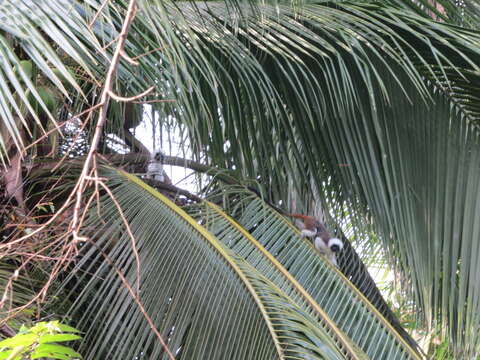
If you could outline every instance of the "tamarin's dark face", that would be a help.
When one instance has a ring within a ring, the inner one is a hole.
[[[154,156],[154,160],[158,162],[162,162],[163,164],[164,157],[163,153],[161,151],[157,151]]]
[[[337,245],[333,245],[329,248],[334,252],[338,252],[342,249],[339,248],[341,247]]]
[[[343,241],[337,238],[330,238],[328,241],[328,247],[335,253],[337,253],[343,249]]]
[[[319,221],[312,217],[299,214],[290,214],[289,216],[302,220],[303,224],[300,224],[301,234],[302,237],[314,237],[316,246],[324,248],[327,247],[334,253],[337,253],[343,249],[343,241],[337,238],[333,238],[328,231],[324,225]]]

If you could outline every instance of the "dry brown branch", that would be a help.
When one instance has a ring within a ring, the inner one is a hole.
[[[108,93],[109,96],[115,100],[121,102],[132,102],[137,100],[147,95],[152,92],[155,88],[155,86],[151,86],[150,88],[139,94],[131,97],[122,97],[118,95],[116,95],[113,91],[109,90]]]
[[[102,218],[100,212],[101,205],[100,202],[100,194],[98,184],[99,183],[95,182],[95,190],[93,196],[95,196],[95,198],[97,202],[97,214],[99,219],[101,219]],[[94,173],[96,178],[98,178],[98,170],[96,156],[94,159],[94,165],[95,171]],[[87,202],[87,205],[86,207],[88,210],[89,206],[89,202]]]
[[[107,49],[116,42],[118,41],[118,37],[112,40],[104,46],[103,46],[102,50],[106,50]]]
[[[138,66],[140,64],[137,61],[128,56],[124,50],[122,50],[121,53],[122,58],[132,65],[134,66]]]
[[[89,25],[89,28],[91,28],[103,10],[110,0],[105,0],[95,14],[92,20]]]
[[[11,278],[0,305],[4,305],[9,295],[9,290],[16,274],[25,269],[26,265],[33,261],[46,261],[50,259],[55,262],[51,275],[42,289],[28,304],[8,312],[9,316],[2,323],[11,318],[33,304],[43,301],[52,282],[60,271],[78,255],[77,243],[91,241],[86,237],[80,236],[79,231],[83,224],[92,202],[97,198],[97,205],[99,210],[99,185],[106,191],[115,203],[129,232],[132,242],[132,246],[137,262],[137,295],[140,287],[140,260],[133,235],[119,205],[108,188],[103,181],[104,179],[98,177],[97,164],[97,156],[106,161],[117,164],[124,162],[146,164],[149,159],[149,154],[108,155],[103,156],[92,151],[90,155],[90,165],[86,159],[82,169],[83,177],[83,184],[79,180],[63,205],[43,226],[43,230],[51,226],[55,220],[68,211],[73,202],[75,197],[76,227],[70,222],[69,230],[61,236],[55,239],[52,243],[36,252],[17,247],[24,241],[36,233],[42,231],[42,227],[30,234],[7,244],[0,244],[0,249],[6,253],[20,253],[27,258]],[[167,157],[165,163],[173,165],[189,167],[197,171],[209,173],[214,176],[225,177],[225,181],[232,182],[231,178],[220,170],[213,169],[208,166],[192,161],[174,157]],[[171,185],[158,183],[155,186],[187,197],[195,201],[202,201],[199,197]],[[84,205],[82,201],[78,202],[79,194],[81,201],[85,188],[95,184],[95,190]],[[125,279],[121,279],[134,298],[137,304],[143,309],[141,302]],[[48,258],[44,254],[49,250],[60,248],[58,255],[53,255]],[[39,167],[44,171],[51,169],[56,165],[52,164],[43,164]],[[76,228],[77,234],[73,237],[73,241],[67,241],[69,236]],[[156,334],[161,337],[150,319],[149,325]],[[102,130],[97,123],[96,131]],[[143,315],[148,319],[148,313]],[[95,106],[100,108],[101,103]],[[99,122],[103,119],[99,116]]]
[[[15,251],[15,255],[22,256],[31,257],[41,261],[49,261],[47,262],[54,261],[58,261],[65,260],[61,257],[53,257],[39,254],[35,253],[27,252]]]
[[[54,267],[49,278],[46,283],[43,287],[30,301],[23,305],[12,310],[9,310],[4,312],[0,312],[0,314],[9,314],[5,317],[0,321],[0,326],[7,323],[9,320],[29,307],[43,297],[46,292],[50,286],[51,283],[56,276],[58,272],[59,268],[59,264],[62,264],[65,259],[65,254],[60,261],[56,262]],[[51,242],[46,246],[31,255],[24,261],[21,264],[15,271],[13,275],[9,279],[6,285],[2,298],[0,302],[0,308],[3,308],[8,298],[8,293],[12,286],[18,275],[34,258],[50,249],[60,244],[67,235],[63,234],[59,239]],[[16,252],[19,250],[15,250],[15,254]]]
[[[11,253],[27,257],[15,271],[6,284],[4,293],[0,301],[0,307],[4,306],[9,298],[13,284],[20,272],[25,270],[28,265],[35,259],[46,261],[45,253],[49,252],[53,255],[57,250],[58,256],[50,256],[49,259],[55,259],[50,275],[40,291],[27,303],[15,309],[6,311],[8,315],[0,321],[0,326],[33,304],[44,300],[52,283],[62,269],[68,265],[78,254],[78,243],[89,241],[86,237],[79,235],[89,207],[95,197],[99,202],[99,185],[111,196],[119,211],[130,236],[137,263],[137,295],[140,287],[140,260],[133,235],[120,207],[110,190],[98,176],[96,157],[96,153],[106,119],[107,112],[111,96],[114,77],[121,57],[125,58],[123,50],[128,31],[136,12],[136,0],[130,0],[124,22],[118,38],[117,46],[112,57],[101,96],[98,104],[88,110],[90,118],[93,109],[99,109],[98,118],[89,151],[84,161],[81,173],[73,189],[66,200],[57,212],[50,217],[44,224],[30,233],[8,242],[0,245],[1,256],[5,256]],[[24,245],[26,240],[48,229],[51,233],[50,226],[68,211],[73,203],[73,213],[68,229],[46,246],[36,251],[29,251],[28,247]],[[138,297],[123,276],[123,282],[139,306],[170,357],[174,358],[151,320],[146,313]],[[87,204],[83,204],[84,192],[92,183],[96,186],[93,195],[88,199]],[[122,100],[137,100],[154,90],[153,87],[142,93],[131,98],[116,97]],[[53,171],[64,162],[65,156],[59,164],[51,164]],[[95,16],[94,21],[103,8],[108,3],[106,0]],[[84,122],[81,130],[82,131],[86,122]],[[82,214],[81,209],[85,205]]]
[[[154,52],[159,51],[164,49],[163,47],[159,47],[154,49],[153,49],[145,53],[139,55],[131,59],[136,60],[137,60],[145,56]]]
[[[119,36],[117,46],[114,53],[106,76],[104,88],[101,94],[99,104],[101,104],[98,119],[95,130],[85,162],[76,187],[76,197],[71,227],[71,231],[74,241],[79,237],[79,211],[83,193],[86,187],[86,181],[85,177],[91,172],[92,164],[102,133],[103,128],[107,118],[107,112],[110,100],[110,92],[112,92],[113,81],[120,59],[123,48],[125,43],[129,28],[135,15],[136,9],[136,0],[131,0],[129,3],[126,16]]]
[[[106,191],[114,203],[124,223],[132,242],[132,250],[136,257],[137,290],[136,294],[119,269],[113,267],[144,315],[151,328],[155,333],[170,358],[174,358],[152,320],[146,312],[139,298],[140,287],[141,265],[135,238],[119,204],[110,189],[105,184],[104,179],[98,177],[96,157],[97,150],[107,118],[107,112],[111,98],[120,101],[135,101],[147,95],[154,90],[154,85],[142,93],[132,97],[122,97],[115,94],[112,89],[114,78],[121,57],[132,63],[137,63],[125,54],[124,47],[129,29],[137,10],[136,0],[130,0],[125,18],[118,39],[116,48],[112,57],[100,98],[98,119],[88,153],[85,159],[80,176],[70,197],[74,194],[75,199],[73,209],[73,216],[67,234],[71,233],[72,241],[64,244],[63,254],[67,259],[78,254],[77,242],[92,242],[86,237],[79,235],[89,207],[94,198],[99,199],[99,185]],[[85,190],[93,182],[95,186],[94,194],[89,198],[82,214],[80,212]],[[59,261],[54,269],[54,275],[60,270],[57,266],[63,264]],[[44,298],[49,285],[48,281],[42,292]],[[108,262],[113,266],[113,262],[104,254]],[[54,278],[49,277],[49,283]]]

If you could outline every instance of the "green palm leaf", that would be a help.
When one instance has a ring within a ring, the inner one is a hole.
[[[343,355],[331,338],[342,333],[336,329],[325,329],[318,325],[318,315],[297,303],[245,261],[242,257],[226,247],[211,234],[165,197],[130,175],[110,172],[114,194],[132,230],[141,259],[140,300],[173,353],[184,358],[230,358],[292,358],[344,359]],[[99,356],[130,358],[142,353],[155,358],[166,356],[153,333],[117,275],[117,270],[122,272],[134,288],[137,280],[135,258],[132,254],[131,240],[124,230],[115,203],[104,197],[101,210],[102,218],[98,218],[95,211],[88,223],[95,246],[86,245],[83,258],[79,262],[71,297],[76,300],[71,315],[79,320],[78,327],[86,332],[83,353],[88,358]],[[362,359],[360,350],[346,358]],[[153,274],[161,274],[161,281]]]
[[[0,136],[0,144],[3,149],[2,160],[11,146],[15,145],[20,151],[25,145],[20,132],[23,127],[30,136],[39,128],[37,136],[43,135],[49,127],[48,121],[58,128],[57,114],[58,108],[51,103],[59,96],[55,91],[68,98],[72,95],[66,85],[73,86],[77,96],[81,96],[82,91],[66,65],[67,61],[75,64],[92,76],[92,67],[98,64],[91,51],[100,51],[101,47],[71,2],[61,1],[42,3],[26,0],[19,1],[3,1],[0,5],[0,50],[3,61],[0,67],[0,104],[2,123],[2,132]],[[45,83],[49,84],[50,91],[45,90]],[[25,58],[18,58],[17,53],[22,53]],[[39,73],[45,80],[39,82]],[[11,96],[13,88],[16,96]]]
[[[294,200],[305,213],[322,203],[326,208],[332,201],[349,209],[350,218],[372,215],[392,262],[400,266],[414,291],[419,317],[429,329],[441,321],[462,356],[471,357],[478,355],[478,338],[480,299],[475,279],[478,272],[478,226],[475,221],[478,205],[478,134],[479,34],[383,4],[322,3],[295,8],[284,6],[244,6],[237,2],[201,4],[139,1],[139,12],[124,50],[132,57],[139,56],[137,69],[121,63],[116,91],[126,96],[145,90],[145,84],[157,84],[156,98],[175,100],[154,106],[166,118],[174,119],[189,130],[195,155],[223,168],[235,168],[241,176],[255,179],[273,202]],[[115,39],[125,12],[125,1],[108,2],[90,27],[91,22],[104,1],[53,1],[45,2],[4,0],[0,4],[0,103],[2,160],[12,145],[24,149],[24,134],[36,137],[57,121],[57,109],[50,109],[39,90],[48,87],[63,100],[71,95],[76,104],[63,113],[67,118],[93,104],[98,90],[98,81],[108,64],[112,49],[109,43]],[[466,1],[457,22],[454,6],[447,9],[444,18],[452,23],[468,22],[477,9],[475,1]],[[112,112],[112,128],[123,128],[125,109]],[[48,85],[31,78],[22,61],[28,61]],[[77,67],[85,77],[81,82],[69,75],[67,65]],[[39,106],[31,105],[28,97],[32,96]],[[66,83],[76,90],[70,95]],[[51,68],[57,68],[67,83]]]
[[[214,17],[209,22],[193,21],[195,33],[215,67],[221,88],[212,91],[208,78],[203,81],[200,94],[193,92],[199,108],[207,104],[209,115],[201,119],[178,118],[190,127],[194,146],[205,150],[214,164],[225,167],[235,166],[242,173],[258,180],[275,203],[279,200],[288,201],[286,191],[294,186],[307,210],[312,207],[311,192],[323,194],[327,179],[339,203],[354,204],[373,215],[393,262],[401,265],[411,282],[419,308],[419,319],[430,327],[442,318],[451,328],[450,338],[459,341],[458,351],[477,354],[476,336],[464,326],[478,322],[478,301],[467,296],[476,292],[474,283],[466,279],[475,279],[477,250],[475,244],[476,228],[465,208],[474,209],[477,200],[476,183],[455,177],[468,169],[468,180],[476,177],[476,127],[478,119],[478,34],[377,5],[360,6],[344,5],[335,8],[326,6],[308,7],[298,19],[266,10],[267,21],[255,23],[254,17],[247,23],[229,21],[228,12],[219,5],[201,9]],[[248,69],[241,72],[234,66],[227,72],[223,68],[236,62],[241,63]],[[250,94],[268,94],[261,107]],[[466,318],[458,315],[458,300],[466,306],[461,312]],[[229,110],[228,103],[241,107],[242,111]],[[219,117],[211,116],[218,109],[225,109]],[[230,25],[225,32],[222,20]],[[461,280],[457,282],[457,271],[461,271]],[[285,45],[292,42],[303,47]]]
[[[415,347],[415,342],[407,336],[403,339],[361,293],[325,258],[319,255],[308,241],[299,237],[299,231],[268,205],[253,194],[238,187],[233,187],[225,191],[237,198],[231,211],[238,220],[237,235],[224,229],[236,225],[231,219],[206,204],[203,212],[202,223],[214,232],[218,238],[256,267],[260,263],[258,251],[254,251],[255,247],[268,251],[267,256],[274,259],[269,268],[262,264],[262,273],[274,281],[281,281],[277,274],[279,268],[295,278],[292,282],[305,289],[312,298],[342,330],[372,359],[420,358],[415,349],[407,345],[406,340]],[[252,236],[247,235],[245,230],[249,230]]]
[[[478,0],[466,0],[461,2],[445,0],[436,0],[432,1],[424,0],[420,0],[415,2],[400,0],[391,0],[390,3],[401,6],[401,7],[414,10],[420,14],[426,15],[438,21],[447,22],[467,28],[471,28],[478,29],[478,17],[480,14],[480,5]]]
[[[327,329],[334,330],[343,346],[355,355],[360,356],[361,351],[350,344],[350,340],[345,337],[335,324],[325,312],[305,290],[299,282],[255,239],[244,229],[218,207],[212,203],[207,202],[203,202],[197,205],[193,205],[188,208],[188,212],[200,223],[212,233],[228,248],[233,250],[238,256],[247,261],[267,278],[279,287],[284,292],[296,302],[298,306],[304,307],[306,312],[311,313],[316,313],[319,318],[315,321]]]
[[[2,338],[11,336],[24,324],[29,322],[34,311],[34,303],[27,307],[24,305],[30,303],[39,287],[39,281],[34,277],[26,276],[18,271],[20,263],[11,258],[4,257],[0,265],[0,283],[2,310],[0,313],[0,336]],[[21,311],[14,314],[10,312],[13,308],[17,310],[21,307],[25,307]]]

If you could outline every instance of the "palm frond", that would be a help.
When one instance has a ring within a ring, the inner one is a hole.
[[[475,286],[468,279],[477,271],[474,260],[478,249],[473,244],[477,227],[463,216],[469,216],[464,207],[473,209],[477,196],[475,183],[453,177],[468,168],[468,179],[475,174],[478,112],[478,34],[378,5],[309,6],[296,17],[266,9],[262,21],[228,18],[228,12],[219,5],[206,6],[200,10],[212,15],[208,22],[204,17],[193,18],[199,9],[188,13],[188,6],[179,17],[188,16],[193,25],[177,22],[181,29],[196,36],[187,59],[188,67],[202,82],[190,92],[198,113],[186,111],[177,119],[190,127],[194,146],[205,151],[215,165],[229,167],[233,165],[247,176],[257,179],[274,203],[286,199],[285,191],[295,185],[297,193],[311,194],[314,190],[323,195],[326,181],[342,203],[361,204],[364,210],[372,213],[391,257],[407,274],[415,291],[419,318],[428,327],[441,320],[449,329],[460,353],[477,354],[478,345],[465,325],[479,322],[477,300],[468,301],[462,317],[457,314],[458,297],[464,301]],[[202,71],[196,67],[202,56],[209,60]],[[251,94],[266,94],[260,104]],[[459,268],[463,276],[459,283],[455,274]],[[212,89],[212,76],[219,86]],[[215,70],[206,74],[209,65]],[[242,71],[236,64],[242,63]]]
[[[3,61],[0,67],[0,82],[2,86],[0,93],[0,106],[3,130],[0,136],[0,144],[3,150],[2,159],[6,156],[10,146],[14,145],[21,151],[25,145],[21,133],[23,128],[31,137],[39,128],[37,136],[43,135],[49,128],[48,121],[60,130],[57,115],[59,105],[54,105],[58,100],[59,94],[69,99],[83,94],[76,79],[68,68],[68,64],[74,64],[93,78],[93,70],[98,64],[96,51],[103,55],[100,45],[71,1],[60,1],[42,3],[26,0],[21,2],[3,1],[0,5],[0,49]],[[43,80],[39,81],[41,73]]]
[[[140,300],[176,358],[198,359],[203,358],[239,358],[298,358],[343,359],[345,355],[332,340],[336,335],[318,325],[318,315],[297,303],[276,285],[258,272],[239,255],[227,247],[172,202],[131,175],[110,171],[110,185],[134,236],[140,259],[140,273],[138,273],[131,239],[126,232],[115,203],[109,198],[102,199],[101,218],[93,210],[87,233],[96,245],[86,244],[77,270],[66,283],[74,300],[71,316],[79,321],[77,326],[86,332],[84,346],[79,350],[88,358],[106,357],[129,358],[142,354],[156,358],[165,358],[166,354],[118,275],[120,271],[133,289],[140,280]],[[359,350],[345,358],[363,359]]]
[[[372,214],[390,256],[405,272],[415,293],[420,318],[429,328],[440,321],[447,326],[459,353],[467,357],[478,355],[480,345],[475,335],[480,323],[480,299],[475,281],[479,248],[476,242],[479,230],[475,220],[478,199],[478,134],[479,34],[383,4],[322,3],[293,9],[287,6],[231,6],[214,3],[201,4],[139,1],[139,13],[132,27],[125,50],[130,57],[138,57],[139,67],[135,70],[123,63],[119,68],[118,90],[127,95],[144,91],[145,83],[157,85],[157,99],[173,101],[154,106],[163,116],[174,118],[189,129],[195,157],[206,156],[212,164],[235,169],[244,176],[255,179],[274,202],[288,199],[287,191],[298,193],[300,208],[312,208],[312,193],[326,203],[325,184],[338,200],[362,213]],[[51,70],[51,64],[68,78],[67,62],[71,62],[85,73],[86,84],[80,84],[71,76],[68,82],[76,89],[78,108],[92,105],[99,85],[93,80],[106,68],[111,50],[109,43],[115,39],[125,10],[125,2],[109,2],[90,26],[103,1],[39,1],[3,1],[0,5],[0,54],[3,60],[0,66],[0,102],[2,159],[9,150],[10,138],[18,149],[24,147],[22,133],[45,132],[45,122],[55,123],[56,116],[38,91],[40,87],[21,65],[23,61],[31,61],[51,89],[67,95],[60,77]],[[39,105],[38,109],[30,105],[29,94]],[[115,112],[121,119],[125,109]],[[80,98],[79,87],[88,99]]]
[[[435,1],[421,0],[417,1],[391,0],[390,2],[405,8],[413,10],[420,14],[423,14],[438,21],[446,22],[468,28],[478,29],[478,17],[480,14],[480,5],[478,0],[453,1],[449,0],[433,0]]]
[[[282,216],[254,194],[239,187],[230,187],[220,194],[235,198],[228,209],[238,221],[240,226],[251,233],[252,239],[237,230],[237,236],[225,231],[225,227],[231,226],[232,220],[217,212],[212,211],[206,203],[208,210],[204,210],[202,221],[220,239],[258,268],[260,261],[257,251],[252,251],[256,247],[264,249],[279,263],[277,267],[286,270],[312,297],[335,323],[372,359],[393,358],[419,358],[415,343],[404,331],[400,336],[363,294],[324,257],[319,255],[310,242],[299,237],[299,231]],[[261,268],[265,276],[272,277],[272,281],[281,281],[275,271],[262,264]],[[372,341],[373,337],[381,341]],[[380,342],[383,347],[376,347]],[[398,346],[397,350],[391,349]]]
[[[263,20],[256,21],[255,15],[245,18],[218,4],[190,7],[186,3],[180,12],[170,9],[172,25],[188,45],[172,49],[171,57],[182,60],[172,66],[165,58],[165,66],[172,74],[163,73],[165,83],[177,83],[176,104],[159,107],[160,112],[173,115],[190,129],[195,154],[208,149],[208,156],[215,165],[228,168],[234,165],[246,176],[268,181],[269,191],[278,199],[287,186],[285,173],[302,175],[288,177],[298,192],[311,187],[311,180],[318,186],[331,176],[338,177],[341,171],[338,164],[350,164],[337,158],[344,158],[345,149],[332,148],[332,137],[326,137],[325,126],[345,118],[362,118],[364,122],[379,115],[377,109],[380,104],[391,104],[398,95],[432,107],[431,81],[465,114],[468,121],[476,122],[476,87],[470,84],[477,83],[476,72],[478,34],[431,22],[427,19],[377,5],[331,7],[324,5],[306,7],[298,14],[281,7],[279,15],[274,8],[263,7]],[[145,7],[146,19],[152,30],[164,24],[157,8]],[[165,43],[164,34],[159,29],[152,31],[157,43]],[[386,87],[392,80],[396,88],[387,94]],[[412,83],[415,87],[407,92],[403,82]]]
[[[19,273],[18,268],[18,262],[13,259],[9,259],[3,258],[0,264],[0,283],[2,310],[0,314],[0,337],[4,337],[14,335],[7,333],[10,331],[4,331],[4,327],[12,328],[16,330],[29,321],[34,311],[34,305],[26,308],[14,318],[10,316],[10,310],[15,309],[29,303],[38,287],[39,283],[38,279],[32,278]]]
[[[251,266],[257,269],[267,278],[275,284],[285,293],[296,302],[298,306],[303,307],[307,313],[316,313],[317,318],[316,322],[332,332],[332,336],[337,336],[337,341],[347,349],[352,356],[360,358],[364,356],[359,348],[349,342],[350,341],[324,311],[315,301],[312,297],[292,275],[255,239],[244,229],[217,206],[212,203],[207,202],[203,202],[199,204],[190,206],[187,211],[200,223],[218,238],[226,247],[230,249],[245,261],[249,262]],[[277,240],[272,237],[272,241]]]

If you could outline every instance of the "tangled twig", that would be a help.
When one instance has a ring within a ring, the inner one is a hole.
[[[73,189],[64,203],[46,222],[28,234],[5,244],[0,244],[0,251],[7,253],[16,245],[20,246],[28,239],[46,230],[56,221],[73,207],[73,213],[67,230],[46,246],[36,251],[25,251],[15,248],[27,258],[16,270],[7,283],[4,294],[0,301],[0,308],[5,304],[13,287],[13,282],[32,260],[36,258],[43,260],[54,260],[54,264],[49,277],[41,289],[28,303],[8,312],[9,316],[0,321],[0,325],[38,301],[44,301],[51,284],[63,268],[69,264],[78,254],[78,244],[82,242],[94,243],[90,238],[81,235],[81,230],[92,202],[96,199],[98,212],[100,209],[100,188],[106,192],[115,204],[131,239],[132,247],[136,260],[136,271],[137,275],[136,290],[135,292],[124,276],[107,255],[103,254],[107,262],[114,268],[124,285],[131,295],[151,328],[164,348],[170,359],[174,359],[173,355],[150,317],[145,310],[139,296],[140,286],[140,259],[134,236],[119,204],[111,191],[105,183],[103,178],[99,177],[97,166],[97,151],[107,118],[107,112],[111,99],[119,101],[135,102],[152,92],[154,87],[150,88],[138,95],[131,97],[123,97],[115,94],[112,89],[116,72],[121,58],[131,65],[138,65],[137,61],[129,57],[125,52],[124,48],[128,32],[137,10],[136,0],[130,0],[121,30],[116,40],[117,44],[110,63],[98,104],[86,111],[91,115],[93,110],[98,109],[98,117],[90,147],[83,164],[80,175]],[[45,257],[44,252],[53,249],[60,249],[60,256]],[[84,199],[86,189],[93,185],[95,189],[85,204]],[[92,21],[91,26],[108,2],[107,0],[102,5]]]

